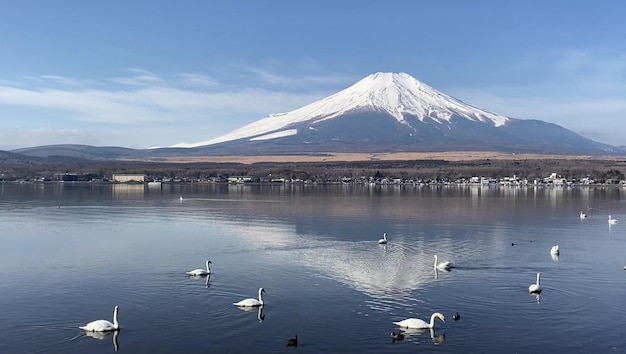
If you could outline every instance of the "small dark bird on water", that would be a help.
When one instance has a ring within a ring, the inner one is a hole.
[[[287,343],[287,346],[296,347],[298,346],[298,337],[296,334],[294,337],[289,339]]]
[[[461,320],[460,319],[461,317],[459,313],[457,312],[456,311],[453,315],[454,322],[455,321]]]
[[[394,342],[396,341],[400,341],[404,339],[405,338],[404,334],[401,333],[391,332],[390,335],[392,337],[392,341]]]

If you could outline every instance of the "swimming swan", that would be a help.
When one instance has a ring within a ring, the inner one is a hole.
[[[382,239],[379,239],[378,244],[387,244],[388,240],[387,242],[387,233],[385,232]]]
[[[587,214],[586,214],[581,211],[580,212],[580,219],[584,219],[587,218]]]
[[[259,299],[249,298],[242,300],[236,303],[232,304],[236,306],[247,307],[251,307],[260,306],[264,305],[263,296],[261,295],[265,292],[264,288],[259,288],[258,295]]]
[[[542,289],[540,285],[540,273],[537,273],[537,276],[536,283],[529,286],[529,292],[532,293],[541,293]]]
[[[435,318],[439,318],[443,322],[445,323],[445,316],[440,313],[436,312],[432,314],[430,320],[430,324],[420,319],[416,318],[410,318],[397,322],[392,323],[400,327],[414,329],[423,329],[428,328],[433,329],[435,324]]]
[[[99,320],[93,321],[89,323],[84,326],[78,327],[81,329],[86,331],[95,332],[104,332],[117,330],[119,329],[118,316],[119,307],[115,306],[113,318],[113,323],[106,320]]]
[[[443,263],[438,263],[438,256],[436,255],[434,255],[434,259],[435,259],[434,263],[434,267],[438,269],[444,270],[448,270],[455,267],[453,263],[448,261],[442,262]]]
[[[617,224],[618,222],[618,220],[617,219],[613,219],[610,214],[608,217],[608,223],[611,224]]]
[[[551,253],[554,254],[559,255],[560,251],[559,245],[554,245],[551,249]]]
[[[202,276],[209,275],[211,272],[210,268],[210,264],[213,263],[209,260],[207,260],[206,263],[206,270],[204,269],[195,269],[186,273],[186,274],[194,276]]]

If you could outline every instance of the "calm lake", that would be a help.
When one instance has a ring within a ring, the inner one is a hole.
[[[539,187],[296,185],[264,186],[232,185],[164,185],[160,187],[120,185],[0,183],[0,353],[225,353],[350,352],[367,353],[626,353],[626,271],[626,187]],[[392,323],[413,316],[429,321],[432,312],[444,313],[446,322],[437,321],[433,331],[408,330],[404,340],[393,342],[389,333],[400,329]],[[120,332],[113,334],[86,334],[77,327],[97,319],[112,320],[114,306],[119,306]],[[232,304],[242,299],[257,296],[259,287],[265,288],[264,307],[245,311]],[[458,265],[450,272],[434,271],[434,255]],[[189,277],[185,272],[202,267],[211,259],[211,277]],[[542,295],[529,295],[528,286],[535,282],[537,272],[541,272]],[[298,348],[286,347],[287,340],[298,334]],[[561,254],[553,257],[549,249],[558,243]],[[386,231],[389,241],[385,247],[377,242]],[[621,222],[609,227],[609,214]],[[589,215],[584,221],[578,217],[581,210]],[[457,311],[461,320],[452,319]]]

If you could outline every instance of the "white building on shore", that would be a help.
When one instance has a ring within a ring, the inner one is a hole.
[[[146,176],[142,174],[113,174],[112,179],[114,183],[144,183],[146,178]]]

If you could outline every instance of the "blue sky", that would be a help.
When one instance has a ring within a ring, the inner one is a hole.
[[[382,71],[405,72],[434,88],[479,107],[516,118],[537,119],[555,123],[594,140],[615,145],[626,145],[626,130],[622,127],[626,113],[626,1],[495,1],[487,0],[393,1],[346,0],[340,1],[160,1],[4,0],[0,6],[0,150],[49,144],[69,143],[140,148],[206,141],[274,113],[290,111],[346,88],[371,73]]]

